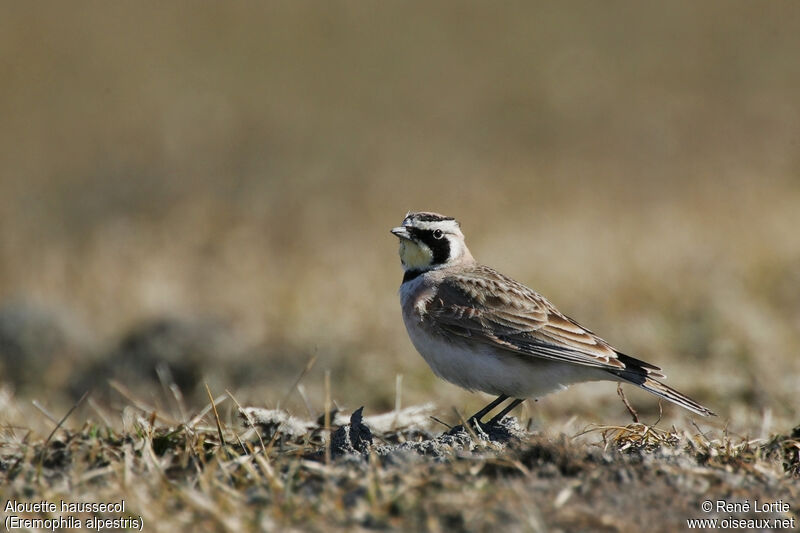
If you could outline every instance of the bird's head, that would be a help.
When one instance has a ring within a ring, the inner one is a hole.
[[[422,272],[473,260],[465,242],[464,236],[460,228],[460,224],[454,218],[431,212],[409,212],[404,219],[401,226],[394,228],[390,231],[400,239],[399,253],[404,270]]]

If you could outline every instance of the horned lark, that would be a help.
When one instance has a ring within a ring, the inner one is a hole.
[[[510,397],[514,399],[489,424],[494,424],[527,398],[536,398],[578,382],[604,380],[631,383],[700,415],[714,415],[712,411],[655,379],[665,377],[659,367],[619,352],[608,343],[559,311],[540,294],[492,269],[475,261],[466,245],[459,223],[453,218],[430,212],[410,212],[401,225],[390,231],[400,239],[399,255],[405,272],[400,291],[403,318],[412,343],[438,376],[463,388],[489,393],[499,397],[469,419],[478,422],[488,413]]]

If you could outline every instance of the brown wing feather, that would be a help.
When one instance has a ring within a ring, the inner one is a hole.
[[[442,280],[435,295],[427,307],[428,314],[439,328],[452,334],[468,337],[516,353],[611,370],[638,370],[644,375],[662,377],[658,367],[619,353],[605,341],[560,312],[542,296],[521,284],[485,266],[476,266],[449,275]]]

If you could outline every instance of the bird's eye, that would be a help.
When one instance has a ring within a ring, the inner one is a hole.
[[[436,239],[440,239],[443,237],[443,233],[442,230],[438,229],[437,229],[433,231],[433,237]]]

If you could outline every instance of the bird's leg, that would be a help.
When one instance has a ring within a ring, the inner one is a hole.
[[[481,419],[488,413],[496,407],[503,402],[508,399],[508,396],[501,394],[498,398],[494,400],[485,407],[470,417],[468,420],[469,423],[473,423],[478,422],[479,424]]]
[[[524,399],[515,399],[510,403],[498,414],[489,421],[488,426],[492,426],[496,424],[502,420],[504,416],[524,401]]]

